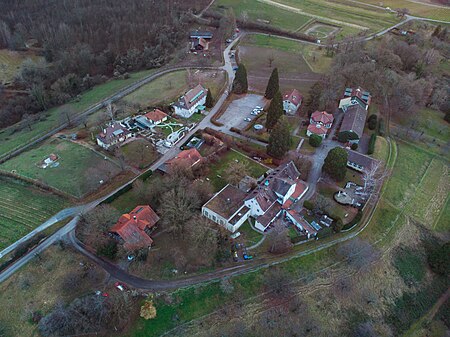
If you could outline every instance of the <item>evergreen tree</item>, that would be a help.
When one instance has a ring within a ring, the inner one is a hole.
[[[318,136],[320,135],[312,134],[309,138],[309,144],[314,147],[319,147],[321,145],[322,141],[322,137]]]
[[[206,98],[205,105],[208,108],[212,108],[214,105],[214,101],[212,96],[211,91],[212,90],[208,89]]]
[[[232,86],[232,92],[236,93],[237,94],[242,94],[247,92],[248,90],[247,72],[245,66],[241,63],[236,71],[235,77]]]
[[[277,68],[274,68],[268,82],[265,93],[265,97],[268,99],[273,99],[274,95],[279,91],[279,79],[278,72]]]
[[[290,131],[289,124],[286,118],[283,115],[276,124],[274,129],[272,131],[269,138],[269,142],[267,148],[267,152],[269,155],[280,159],[289,151],[291,143],[291,136]]]
[[[270,130],[275,126],[280,118],[284,113],[283,108],[283,103],[281,93],[278,91],[274,96],[269,106],[266,121],[266,127],[269,131]]]
[[[346,173],[346,168],[348,155],[346,150],[340,147],[336,147],[330,150],[323,164],[322,170],[338,181],[342,181],[345,177]]]

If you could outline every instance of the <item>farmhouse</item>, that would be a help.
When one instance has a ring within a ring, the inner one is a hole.
[[[359,87],[355,89],[351,88],[346,88],[344,94],[344,98],[340,99],[339,108],[346,113],[349,107],[354,105],[358,105],[367,110],[371,102],[371,97],[370,93]]]
[[[250,209],[244,205],[244,199],[246,195],[243,191],[229,184],[213,196],[202,208],[202,215],[222,226],[234,233],[248,218],[250,214]]]
[[[347,162],[347,166],[352,169],[362,172],[366,169],[370,169],[372,166],[375,159],[372,158],[366,155],[359,153],[359,152],[348,149],[347,150],[348,155]]]
[[[363,108],[359,104],[348,107],[347,111],[344,116],[341,126],[339,135],[338,135],[341,141],[352,143],[358,143],[363,134],[366,119],[368,111]]]
[[[208,42],[203,38],[197,38],[199,39],[194,39],[191,43],[191,51],[200,51],[207,50],[208,48]]]
[[[298,90],[294,89],[288,92],[286,92],[283,96],[283,109],[285,113],[291,115],[295,114],[298,109],[301,105],[303,98],[299,92]]]
[[[325,138],[328,131],[332,126],[334,119],[333,115],[328,113],[325,111],[315,111],[310,118],[310,124],[307,129],[307,136],[311,136],[313,134],[319,135],[320,137]]]
[[[172,166],[177,165],[182,165],[188,167],[193,167],[200,163],[204,159],[195,147],[190,149],[181,151],[178,155],[171,159],[167,161],[158,168],[161,171],[165,173],[169,173]]]
[[[132,251],[137,249],[149,247],[152,245],[153,241],[148,234],[158,221],[159,217],[149,205],[142,205],[137,207],[128,214],[123,214],[118,221],[110,230],[112,236],[124,243],[124,248],[129,251]]]
[[[207,31],[202,31],[196,30],[190,32],[190,38],[193,39],[201,39],[199,38],[206,39],[212,39],[213,35],[211,32]]]
[[[158,125],[163,122],[167,121],[168,117],[168,115],[162,111],[158,109],[154,109],[154,110],[149,112],[144,115],[147,120],[153,125]]]
[[[115,122],[105,128],[97,137],[97,144],[103,148],[108,149],[111,147],[124,142],[127,139],[134,135],[124,127],[118,122]]]
[[[188,118],[192,116],[196,112],[200,109],[204,109],[204,105],[206,100],[207,90],[203,86],[199,84],[194,88],[190,90],[185,94],[179,98],[179,99],[173,106],[176,114],[181,117]]]

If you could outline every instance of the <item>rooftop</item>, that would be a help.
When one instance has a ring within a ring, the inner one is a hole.
[[[357,134],[360,139],[363,134],[366,119],[367,115],[367,111],[358,104],[357,105],[353,105],[348,108],[344,116],[342,124],[339,132],[348,131],[352,131]]]
[[[154,110],[149,112],[144,115],[146,118],[154,123],[162,121],[165,118],[169,116],[164,112],[158,109],[154,109]]]
[[[243,207],[243,202],[246,194],[239,189],[229,184],[228,184],[203,206],[209,209],[214,212],[226,219],[230,219],[239,209]]]
[[[334,119],[334,117],[333,115],[328,113],[325,111],[314,111],[316,112],[312,113],[311,118],[314,122],[319,123],[326,124],[333,123]]]
[[[283,100],[286,100],[297,106],[301,101],[303,97],[297,89],[293,89],[293,90],[286,92],[283,96]]]

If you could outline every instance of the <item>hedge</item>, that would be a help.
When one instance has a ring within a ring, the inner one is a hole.
[[[381,118],[379,119],[378,128],[378,133],[380,136],[384,136],[385,134],[385,127],[383,118]]]
[[[313,210],[315,206],[313,201],[309,200],[305,200],[303,204],[304,207],[310,210]]]
[[[153,171],[151,170],[149,170],[145,172],[140,176],[139,177],[140,180],[145,181],[150,177],[153,175]]]
[[[309,138],[309,144],[314,147],[319,147],[322,142],[322,137],[318,136],[320,135],[312,134]]]
[[[373,133],[370,138],[368,146],[368,154],[370,155],[374,153],[376,140],[377,136],[375,133]]]
[[[350,140],[354,140],[358,139],[358,135],[355,133],[351,131],[343,131],[338,134],[338,140],[341,142],[345,143],[349,141]]]
[[[102,203],[110,203],[120,196],[129,191],[132,189],[132,183],[129,183],[112,195],[105,199]]]
[[[368,128],[371,130],[375,130],[377,126],[377,115],[373,114],[369,116],[368,121]]]

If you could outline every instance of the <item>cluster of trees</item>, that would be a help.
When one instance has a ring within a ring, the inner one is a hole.
[[[345,87],[354,87],[361,86],[370,92],[380,105],[381,110],[396,118],[412,119],[420,108],[425,106],[440,110],[446,114],[450,113],[450,104],[448,98],[449,85],[439,69],[440,62],[448,53],[448,40],[447,33],[440,33],[441,29],[430,38],[421,31],[402,39],[386,35],[377,44],[376,48],[366,48],[363,43],[349,40],[344,43],[330,46],[335,54],[331,69],[322,81],[313,85],[309,93],[309,99],[306,103],[307,112],[311,113],[317,110],[334,110]]]
[[[24,63],[15,84],[17,88],[25,90],[29,94],[16,96],[6,100],[0,109],[0,127],[8,126],[20,120],[24,114],[35,114],[52,106],[62,104],[82,92],[112,76],[125,76],[130,71],[161,66],[171,58],[185,36],[187,25],[187,13],[192,9],[199,9],[206,4],[207,0],[184,1],[145,2],[134,0],[125,2],[117,0],[108,1],[92,0],[69,2],[56,2],[49,0],[27,0],[18,2],[8,2],[3,5],[0,15],[0,48],[24,49],[27,40],[36,39],[46,61],[33,62],[29,60]]]
[[[348,154],[345,149],[340,147],[336,147],[329,151],[323,165],[322,170],[333,178],[337,181],[341,181],[344,180],[346,173],[346,169]]]

